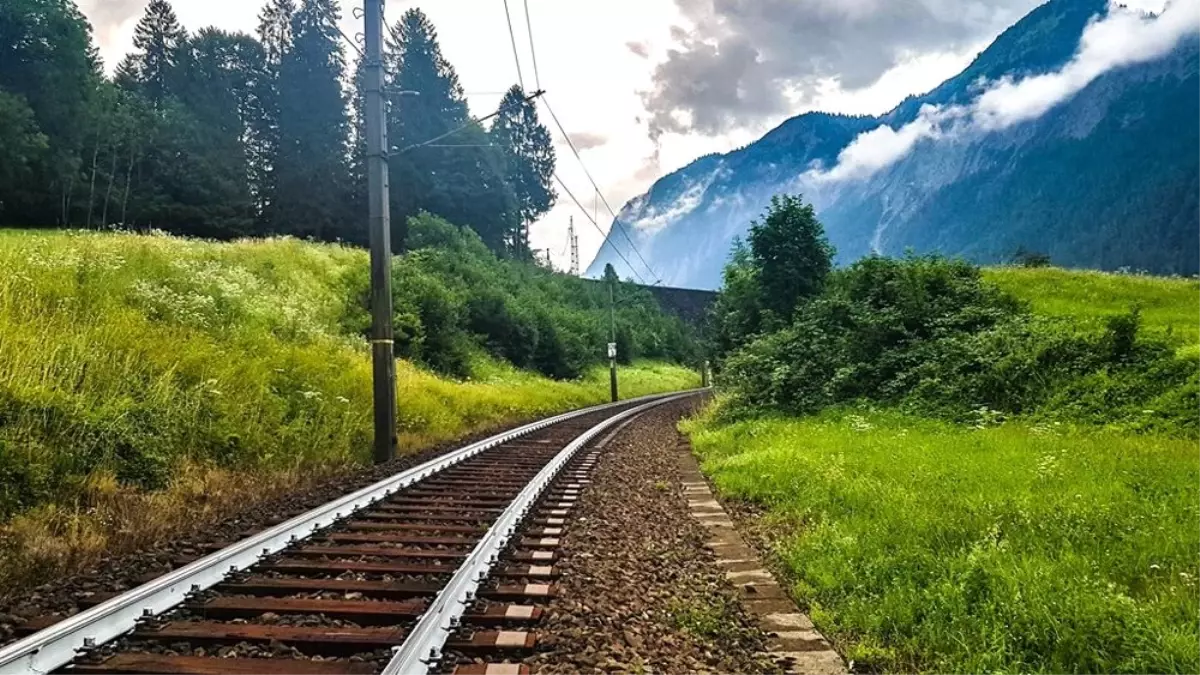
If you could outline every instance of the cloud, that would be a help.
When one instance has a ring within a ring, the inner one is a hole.
[[[608,143],[609,139],[606,135],[598,133],[586,132],[576,132],[570,134],[571,140],[577,149],[581,152],[586,150],[600,147]]]
[[[1074,57],[1060,70],[1019,80],[1005,78],[982,85],[982,93],[970,104],[940,107],[926,105],[919,113],[917,119],[897,130],[885,125],[859,135],[839,155],[837,164],[830,170],[817,169],[807,172],[803,178],[817,183],[862,179],[903,159],[920,141],[968,133],[984,133],[998,131],[1039,117],[1076,94],[1102,75],[1114,69],[1160,58],[1170,52],[1184,36],[1200,32],[1200,0],[1172,0],[1165,5],[1159,0],[1159,14],[1144,13],[1145,1],[1137,9],[1113,2],[1106,17],[1094,19],[1085,29]]]
[[[112,49],[119,38],[119,33],[123,25],[143,13],[148,0],[82,0],[79,4],[81,10],[92,25],[97,41],[102,48]]]
[[[791,112],[808,101],[832,80],[848,91],[871,86],[885,72],[910,59],[927,53],[959,51],[995,34],[1034,7],[1040,0],[675,0],[691,28],[672,26],[671,35],[676,44],[654,69],[651,88],[641,95],[650,117],[652,138],[664,132],[718,134],[737,128],[758,125]]]
[[[644,42],[630,41],[625,43],[626,48],[632,53],[643,59],[649,58],[649,46]]]

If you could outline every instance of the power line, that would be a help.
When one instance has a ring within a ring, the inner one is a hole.
[[[508,0],[503,0],[508,29],[518,76],[518,81],[523,91],[525,88],[516,42],[509,9]]]
[[[335,25],[335,27],[339,33],[354,50],[359,54],[360,58],[365,60],[366,56],[363,50],[357,45],[357,41],[353,40],[339,27]]]
[[[402,154],[411,150],[423,147],[431,146],[446,138],[487,120],[497,116],[502,112],[502,108],[498,108],[497,110],[485,116],[477,118],[473,118],[464,124],[445,133],[421,143],[410,145],[399,150],[397,154]],[[526,97],[523,101],[528,102],[543,96],[545,92],[540,90]]]
[[[524,8],[531,54],[533,67],[535,78],[535,85],[537,89],[541,90],[540,80],[540,76],[537,63],[536,52],[534,44],[534,40],[528,4],[528,0],[524,0]]]
[[[587,211],[580,202],[570,190],[556,172],[552,175],[560,186],[568,196],[576,205],[588,220],[597,230],[603,236],[606,234],[596,221]],[[637,271],[626,257],[625,257],[614,244],[613,250],[628,267],[643,285],[645,285],[645,280]]]
[[[645,267],[656,280],[656,284],[661,282],[661,278],[644,258],[628,234],[624,225],[603,194],[583,161],[580,153],[551,107],[547,99],[543,98],[542,101],[557,127],[575,156],[600,199],[604,204],[614,219],[614,226],[622,235],[629,244],[633,251]]]

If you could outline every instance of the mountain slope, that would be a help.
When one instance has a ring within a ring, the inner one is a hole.
[[[815,164],[829,167],[856,136],[883,123],[897,130],[916,119],[923,105],[962,105],[976,96],[980,80],[1016,79],[1059,70],[1073,57],[1087,22],[1105,11],[1104,0],[1054,0],[1038,8],[997,38],[966,70],[923,97],[911,97],[879,119],[810,113],[789,120],[756,142],[732,154],[708,156],[659,181],[647,194],[633,200],[620,213],[643,254],[668,285],[715,288],[732,239],[743,234],[774,193],[803,191],[816,205],[843,264],[875,250],[896,255],[909,248],[965,256],[983,263],[1004,260],[1021,248],[1047,253],[1060,265],[1109,269],[1128,267],[1164,273],[1200,272],[1200,224],[1197,217],[1200,165],[1195,149],[1200,142],[1199,41],[1189,36],[1164,58],[1110,71],[1039,118],[995,132],[919,142],[905,158],[865,179],[830,185],[811,185],[798,179]],[[598,274],[608,261],[627,274],[610,241],[602,247],[588,274]]]

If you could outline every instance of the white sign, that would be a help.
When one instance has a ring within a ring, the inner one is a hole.
[[[617,347],[616,343],[608,343],[607,349],[608,353],[608,358],[612,359],[617,357]]]

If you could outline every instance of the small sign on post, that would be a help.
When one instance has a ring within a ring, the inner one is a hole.
[[[610,342],[607,346],[608,359],[615,359],[617,355],[617,346],[615,342]]]

